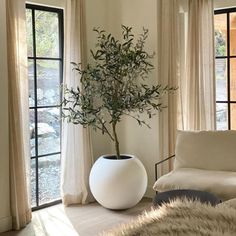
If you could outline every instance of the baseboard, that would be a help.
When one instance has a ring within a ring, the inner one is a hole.
[[[155,191],[154,191],[152,186],[148,186],[145,194],[145,197],[149,198],[153,198],[155,194]]]
[[[12,229],[12,218],[9,216],[7,217],[0,218],[0,233],[2,233],[8,231]]]

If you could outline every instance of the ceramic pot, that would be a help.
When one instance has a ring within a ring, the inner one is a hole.
[[[134,206],[141,200],[144,195],[146,191],[147,185],[147,174],[145,169],[143,165],[140,160],[136,157],[132,155],[122,154],[120,159],[116,159],[116,155],[104,155],[99,158],[94,164],[91,170],[90,175],[89,182],[91,191],[96,200],[103,206],[110,209],[126,209],[130,208]]]

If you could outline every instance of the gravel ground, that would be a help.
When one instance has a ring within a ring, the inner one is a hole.
[[[59,162],[51,161],[44,161],[46,162],[42,162],[39,166],[39,196],[39,205],[41,205],[55,200],[60,199],[60,164]],[[31,203],[32,207],[36,206],[36,180],[35,169],[35,165],[31,165]]]

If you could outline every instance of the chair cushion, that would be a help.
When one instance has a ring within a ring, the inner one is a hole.
[[[225,206],[227,206],[235,209],[236,211],[236,198],[232,199],[231,199],[227,201],[223,202],[219,204],[218,203],[218,207]]]
[[[161,192],[176,189],[188,189],[199,190],[209,192],[215,194],[219,198],[223,200],[228,200],[236,197],[236,172],[226,171],[215,171],[198,169],[188,168],[180,168],[169,173],[159,178],[155,183],[153,189],[156,191]]]
[[[178,131],[175,152],[176,156],[175,160],[174,169],[183,168],[194,168],[210,170],[231,171],[236,171],[236,131]]]

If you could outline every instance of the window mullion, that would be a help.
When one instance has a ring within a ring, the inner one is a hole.
[[[36,187],[36,206],[39,206],[39,196],[38,198],[39,192],[39,186],[38,179],[39,181],[38,168],[38,128],[38,120],[37,101],[37,69],[36,50],[36,39],[35,20],[35,11],[36,10],[32,9],[32,20],[33,44],[33,52],[34,70],[34,92],[35,112],[35,117],[34,115],[35,121],[35,127],[34,125],[35,133],[35,157],[36,155],[35,161],[35,165],[36,171],[35,169]]]
[[[231,63],[230,58],[230,14],[228,11],[227,16],[227,90],[228,106],[228,128],[230,131],[231,127],[231,119],[230,102],[230,66],[231,68],[230,61]]]
[[[54,57],[56,58],[52,57],[42,57],[32,56],[34,57],[31,56],[27,58],[31,59],[46,60],[60,61],[63,59],[60,57]]]

